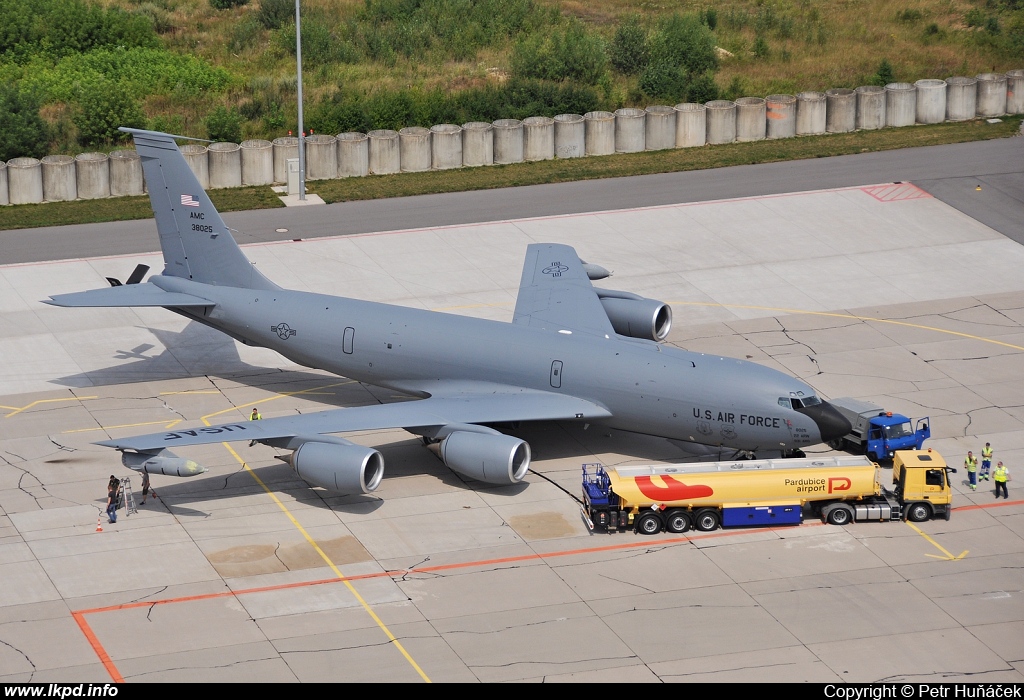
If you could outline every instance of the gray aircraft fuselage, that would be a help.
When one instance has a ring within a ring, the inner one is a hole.
[[[792,450],[836,437],[815,416],[779,404],[793,396],[814,396],[813,388],[778,371],[746,361],[691,352],[641,339],[554,330],[300,291],[234,288],[202,284],[176,277],[156,276],[150,280],[165,290],[202,296],[216,303],[207,316],[190,309],[181,313],[246,342],[274,350],[299,364],[421,397],[430,395],[433,382],[458,380],[483,382],[567,394],[605,407],[612,415],[600,424],[627,431],[737,450]]]

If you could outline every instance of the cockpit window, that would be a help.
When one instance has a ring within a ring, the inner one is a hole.
[[[802,392],[791,392],[790,398],[780,397],[778,401],[779,405],[785,408],[791,408],[795,410],[818,405],[822,403],[820,398],[813,394],[809,396],[804,396]]]

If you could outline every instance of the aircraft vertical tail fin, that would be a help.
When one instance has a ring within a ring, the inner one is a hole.
[[[171,134],[122,127],[120,130],[132,135],[142,162],[165,262],[164,275],[178,277],[212,285],[259,289],[275,289],[279,287],[262,275],[243,254],[221,217],[185,160]]]

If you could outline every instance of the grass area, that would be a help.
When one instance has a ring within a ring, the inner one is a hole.
[[[579,180],[643,175],[795,160],[1011,137],[1019,133],[1024,116],[1017,115],[992,125],[981,119],[965,122],[878,130],[671,150],[438,171],[316,181],[309,183],[307,190],[319,195],[328,203],[553,183]],[[25,205],[4,207],[0,219],[0,230],[150,218],[152,214],[147,197],[125,198]],[[280,207],[282,203],[268,186],[209,191],[210,198],[221,212]]]

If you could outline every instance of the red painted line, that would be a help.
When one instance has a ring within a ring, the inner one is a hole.
[[[73,617],[94,650],[100,660],[115,683],[124,683],[124,679],[120,674],[118,670],[84,618],[84,613],[72,612]]]
[[[148,601],[140,601],[110,606],[72,611],[72,615],[102,663],[115,682],[124,682],[113,662],[85,620],[86,615],[162,605],[199,601],[322,585],[390,577],[399,577],[423,573],[434,573],[443,571],[558,558],[579,555],[676,545],[761,532],[784,532],[798,526],[778,528],[754,528],[722,531],[698,535],[656,539],[643,539],[602,546],[544,552],[407,569],[382,571],[367,574],[282,584]],[[993,508],[1014,505],[1024,505],[1024,500],[960,506],[955,511]],[[800,528],[824,526],[824,522],[804,522]]]
[[[1001,502],[995,502],[987,504],[975,504],[953,508],[953,512],[980,509],[985,509],[1016,505],[1024,505],[1024,500],[1020,500],[1010,501],[1005,499]]]
[[[888,202],[899,201],[923,198],[930,198],[933,196],[910,183],[895,183],[887,185],[875,185],[858,188],[865,193],[882,202]]]

